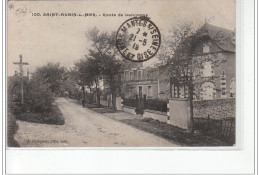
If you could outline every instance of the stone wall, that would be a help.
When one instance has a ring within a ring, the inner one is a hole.
[[[213,136],[213,135],[222,137],[226,138],[229,142],[234,144],[235,142],[235,98],[228,98],[224,99],[207,100],[201,101],[194,101],[194,108],[193,110],[194,114],[194,118],[195,130],[199,130],[205,133],[206,134]]]
[[[136,115],[135,108],[134,107],[124,106],[123,105],[122,110],[128,113],[130,113]]]
[[[104,100],[100,100],[100,104],[103,106],[107,107],[108,105],[108,101]]]
[[[195,118],[208,118],[213,119],[220,120],[228,118],[235,118],[235,98],[227,98],[225,99],[206,100],[200,101],[194,101],[193,106],[194,119]]]
[[[143,115],[143,117],[147,118],[151,118],[155,120],[158,120],[162,122],[167,122],[168,120],[167,113],[165,112],[161,112],[152,110],[148,110],[146,109]]]

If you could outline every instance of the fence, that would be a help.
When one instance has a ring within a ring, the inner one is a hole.
[[[137,107],[137,103],[136,99],[123,99],[123,104],[124,106]]]
[[[229,118],[218,120],[213,119],[209,118],[194,118],[194,124],[195,130],[199,130],[205,134],[209,135],[213,135],[222,137],[227,138],[229,142],[235,143],[235,119],[233,118]]]
[[[154,110],[154,111],[167,112],[167,101],[160,100],[156,99],[146,99],[145,104],[145,109]]]
[[[147,99],[145,100],[144,101],[144,109],[146,109],[162,112],[167,112],[167,101],[165,101],[157,99]],[[136,99],[125,99],[124,98],[123,103],[124,106],[137,107],[138,103]]]

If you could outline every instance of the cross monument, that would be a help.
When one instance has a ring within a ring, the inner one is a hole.
[[[23,90],[24,92],[23,87],[23,66],[26,65],[30,65],[26,62],[23,62],[22,57],[22,55],[20,55],[20,62],[14,62],[12,63],[19,66],[20,75],[21,87],[20,86],[21,94],[21,102],[23,105],[24,101],[24,94]]]

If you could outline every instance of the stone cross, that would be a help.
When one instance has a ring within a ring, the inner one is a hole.
[[[23,62],[22,57],[22,55],[20,55],[20,62],[14,62],[12,63],[19,66],[20,75],[21,81],[20,79],[21,83],[21,89],[20,87],[21,93],[21,102],[23,105],[24,101],[24,94],[23,90],[24,92],[23,87],[23,66],[26,65],[30,65],[26,62]]]

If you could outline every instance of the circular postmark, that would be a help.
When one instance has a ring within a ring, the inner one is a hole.
[[[158,28],[149,18],[145,17],[133,17],[124,22],[119,28],[117,32],[116,39],[116,45],[121,55],[125,58],[131,61],[136,62],[141,62],[146,61],[150,59],[154,56],[155,56],[158,51],[160,47],[161,41],[161,37],[160,32]]]

